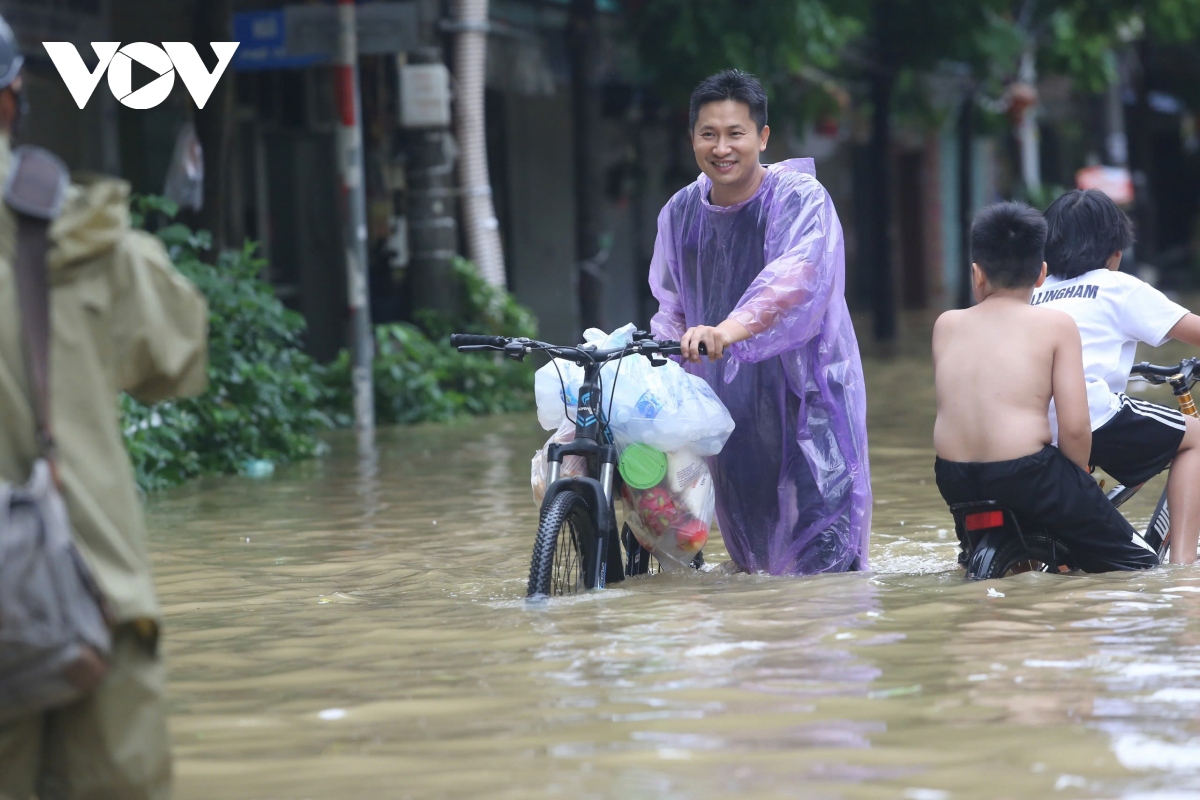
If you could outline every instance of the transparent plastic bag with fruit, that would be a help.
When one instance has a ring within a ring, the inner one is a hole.
[[[573,441],[575,437],[575,424],[571,421],[564,421],[541,449],[536,452],[531,463],[531,483],[535,504],[540,508],[546,492],[549,467],[547,459],[547,451],[550,444],[563,444]],[[564,456],[559,477],[580,477],[587,474],[586,460],[581,456]]]
[[[689,446],[667,453],[643,443],[630,443],[623,447],[619,467],[622,478],[622,501],[626,521],[640,544],[655,555],[664,569],[687,568],[707,542],[715,510],[715,496],[713,482],[704,458]]]

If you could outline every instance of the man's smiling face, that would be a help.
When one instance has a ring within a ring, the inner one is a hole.
[[[751,115],[747,104],[733,100],[706,103],[699,110],[695,126],[692,132],[692,143],[698,166],[714,185],[712,202],[723,205],[747,199],[758,187],[760,175],[759,153],[765,150],[769,135],[769,127],[765,126],[760,130]],[[740,196],[750,189],[746,197]]]

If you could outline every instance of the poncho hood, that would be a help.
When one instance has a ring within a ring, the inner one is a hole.
[[[51,224],[50,235],[52,246],[47,258],[48,265],[57,280],[70,280],[72,269],[109,253],[130,230],[129,200],[130,188],[126,181],[87,175],[74,175],[62,214]]]
[[[51,248],[47,256],[47,264],[55,284],[73,279],[73,269],[109,253],[130,229],[129,199],[130,187],[126,181],[89,174],[74,174],[62,212],[52,223],[49,232]],[[0,176],[7,176],[12,166],[12,152],[10,136],[0,133]]]

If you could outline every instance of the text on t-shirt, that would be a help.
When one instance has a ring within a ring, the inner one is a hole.
[[[1050,290],[1036,293],[1031,300],[1031,306],[1062,299],[1072,298],[1095,299],[1098,294],[1098,285],[1079,285]]]

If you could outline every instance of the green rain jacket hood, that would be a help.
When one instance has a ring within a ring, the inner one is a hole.
[[[52,224],[47,265],[50,271],[52,332],[50,355],[51,426],[57,445],[63,492],[78,544],[112,606],[118,622],[159,616],[146,548],[142,513],[120,427],[118,395],[123,390],[146,402],[199,393],[207,386],[207,309],[202,295],[174,269],[159,239],[130,227],[127,182],[95,178],[72,184],[63,212]],[[24,483],[39,452],[21,337],[18,301],[12,268],[15,246],[15,218],[5,205],[0,209],[0,479]],[[0,183],[11,167],[11,151],[7,137],[0,136]]]

